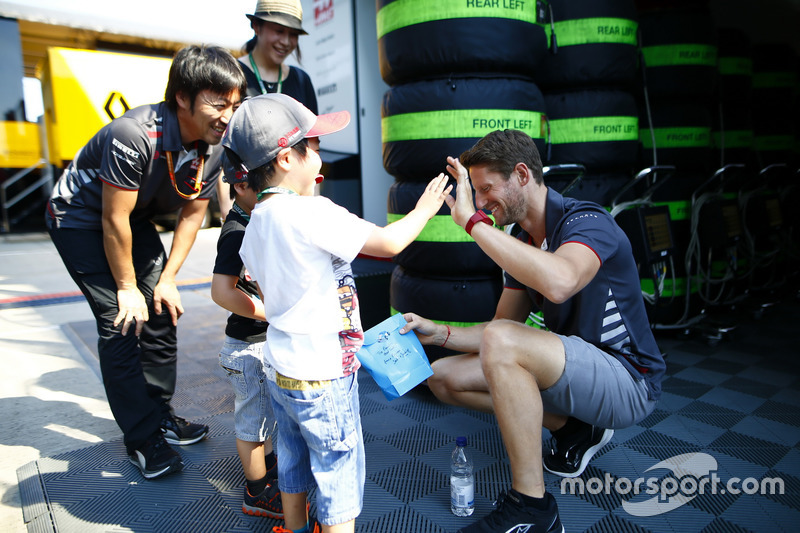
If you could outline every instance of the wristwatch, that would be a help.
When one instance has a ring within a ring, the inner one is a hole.
[[[467,234],[471,236],[471,232],[475,223],[479,222],[483,222],[493,226],[493,220],[482,210],[478,210],[471,216],[465,226],[465,230]]]

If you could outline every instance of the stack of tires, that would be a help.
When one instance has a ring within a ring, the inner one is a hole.
[[[774,44],[758,44],[753,46],[753,81],[752,100],[754,123],[754,145],[759,167],[763,168],[773,164],[795,164],[795,142],[796,94],[798,79],[797,64],[798,58],[791,46],[782,42]]]
[[[739,191],[757,173],[758,165],[754,148],[754,132],[752,102],[753,86],[753,69],[752,46],[747,34],[739,29],[722,27],[718,29],[718,80],[717,105],[714,110],[712,133],[712,150],[720,168],[730,165],[743,165],[743,171],[737,171],[726,178],[723,191],[724,197],[719,203],[721,208],[711,215],[722,216],[729,231],[720,244],[729,248],[726,253],[714,254],[717,258],[712,265],[711,272],[716,281],[715,292],[720,295],[720,304],[725,305],[743,299],[748,287],[747,275],[752,262],[748,248],[742,237],[742,218],[739,203]],[[735,255],[735,261],[731,260],[731,250]]]
[[[378,47],[381,76],[390,88],[385,94],[382,109],[382,139],[384,168],[395,178],[388,197],[388,222],[396,221],[412,210],[427,183],[441,172],[446,172],[446,156],[458,156],[486,134],[497,129],[518,129],[530,134],[544,154],[546,121],[544,97],[533,79],[548,48],[543,22],[544,14],[531,2],[465,2],[461,0],[377,0]],[[443,324],[468,325],[492,319],[502,288],[502,271],[451,218],[446,204],[412,245],[396,257],[390,288],[390,301],[394,312],[415,312]],[[425,347],[430,360],[452,353],[442,348]]]
[[[642,105],[640,138],[644,165],[673,165],[679,170],[669,187],[673,195],[677,193],[688,199],[696,187],[705,180],[714,165],[711,147],[712,110],[714,106],[718,80],[716,29],[709,11],[702,7],[679,7],[640,12],[642,71],[647,98]]]
[[[752,94],[754,149],[760,173],[757,180],[740,199],[747,237],[753,252],[750,289],[754,293],[761,293],[773,300],[778,291],[797,270],[797,224],[791,214],[797,207],[797,168],[798,160],[796,151],[798,59],[794,49],[786,43],[762,43],[753,46],[753,87]]]
[[[658,189],[652,198],[669,206],[675,247],[674,264],[675,282],[666,284],[661,300],[670,304],[648,309],[652,323],[671,324],[699,313],[698,301],[694,298],[692,308],[687,307],[691,293],[698,291],[696,283],[691,284],[684,264],[691,237],[692,194],[710,177],[715,165],[711,141],[711,134],[718,82],[716,26],[707,7],[688,3],[674,7],[640,10],[641,68],[644,89],[640,117],[640,136],[643,166],[671,165],[677,168],[667,185]]]
[[[639,120],[635,92],[637,76],[637,12],[633,0],[549,0],[548,19],[545,29],[548,35],[549,51],[535,77],[544,94],[549,126],[548,149],[542,156],[547,165],[574,164],[583,166],[586,170],[581,182],[569,192],[570,196],[607,205],[621,187],[628,182],[639,163]],[[549,178],[546,183],[558,191],[572,179],[568,175],[561,181]]]
[[[750,172],[757,170],[757,163],[755,159],[752,103],[753,83],[753,68],[752,47],[748,37],[742,30],[721,27],[718,31],[718,106],[714,118],[712,133],[712,146],[721,167],[728,164],[744,164]]]

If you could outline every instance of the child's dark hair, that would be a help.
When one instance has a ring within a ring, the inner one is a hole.
[[[224,147],[227,156],[235,168],[243,169],[247,174],[247,181],[249,188],[257,192],[260,192],[270,185],[275,173],[274,163],[274,159],[263,165],[251,170],[246,168],[237,154],[227,147]],[[290,147],[305,159],[309,148],[308,139],[304,138]]]

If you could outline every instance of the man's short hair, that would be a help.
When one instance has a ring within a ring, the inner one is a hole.
[[[201,91],[208,90],[220,95],[227,95],[235,90],[239,92],[241,99],[246,95],[247,82],[239,63],[230,52],[218,46],[190,45],[179,50],[175,55],[170,68],[168,82],[165,94],[165,100],[168,106],[174,111],[178,109],[177,94],[182,92],[190,101],[192,112],[196,97]]]
[[[543,183],[541,157],[533,139],[527,134],[518,130],[507,129],[492,132],[483,137],[471,148],[462,153],[458,160],[467,168],[479,165],[485,165],[490,171],[500,173],[505,179],[509,178],[516,165],[521,162],[527,165],[533,174],[535,182],[539,184]]]

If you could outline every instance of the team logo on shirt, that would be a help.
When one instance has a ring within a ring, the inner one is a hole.
[[[140,153],[127,146],[123,144],[114,137],[112,140],[112,145],[124,154],[129,157],[136,159],[140,158]]]
[[[581,219],[590,218],[598,219],[599,217],[597,214],[593,213],[584,213],[572,217],[566,222],[566,226],[573,222]]]

